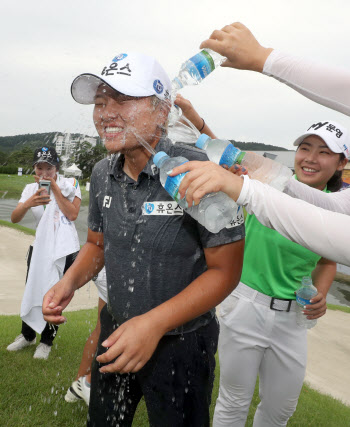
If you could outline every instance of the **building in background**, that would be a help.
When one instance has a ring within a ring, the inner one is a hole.
[[[98,138],[80,134],[62,133],[57,133],[54,138],[53,142],[55,146],[56,151],[59,156],[63,154],[68,157],[74,156],[76,151],[83,142],[88,142],[94,148],[98,142]]]

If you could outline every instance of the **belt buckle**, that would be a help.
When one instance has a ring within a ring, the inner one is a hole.
[[[270,308],[271,310],[278,311],[284,311],[289,312],[291,306],[292,300],[284,299],[280,299],[272,297],[271,296]],[[272,307],[274,306],[274,302],[275,300],[284,301],[289,301],[289,303],[287,309],[279,309]]]

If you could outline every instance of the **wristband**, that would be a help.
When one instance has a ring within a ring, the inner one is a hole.
[[[203,118],[202,117],[203,123],[203,124],[201,128],[202,129],[197,130],[200,132],[204,129],[205,125],[205,122]]]

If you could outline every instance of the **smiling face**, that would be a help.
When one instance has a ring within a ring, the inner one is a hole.
[[[332,152],[328,147],[324,140],[315,135],[310,135],[301,142],[296,153],[294,166],[296,175],[298,180],[314,188],[323,190],[327,184],[327,183],[337,170],[341,170],[345,167],[346,161],[340,159],[340,154]]]
[[[161,105],[153,106],[151,97],[143,97],[137,98],[124,95],[112,89],[108,85],[101,84],[96,93],[95,100],[95,105],[93,115],[94,124],[99,135],[104,142],[106,149],[112,153],[120,152],[124,153],[133,150],[142,148],[140,142],[140,138],[154,146],[159,139],[161,134],[161,127],[164,123],[168,113]]]
[[[35,175],[39,176],[41,178],[45,177],[48,178],[56,178],[56,171],[57,173],[56,167],[46,162],[39,162],[34,165],[34,167]]]

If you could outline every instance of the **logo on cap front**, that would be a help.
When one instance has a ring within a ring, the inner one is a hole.
[[[163,93],[164,87],[160,80],[155,80],[153,83],[153,87],[155,91],[159,94]]]
[[[42,151],[44,152],[48,151],[48,148],[46,147],[42,147]]]
[[[113,58],[112,61],[113,62],[117,62],[127,57],[127,54],[123,54],[125,53],[121,54],[120,54]]]

